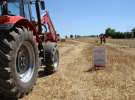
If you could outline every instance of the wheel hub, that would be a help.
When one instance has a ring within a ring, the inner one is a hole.
[[[29,58],[29,54],[27,48],[24,46],[22,46],[19,51],[18,53],[17,64],[18,65],[17,68],[18,73],[22,74],[26,72],[28,70]]]
[[[34,50],[31,44],[32,43],[26,42],[24,42],[21,46],[17,54],[16,65],[17,72],[18,76],[22,82],[26,83],[26,82],[30,81],[33,75],[34,69],[35,59]]]

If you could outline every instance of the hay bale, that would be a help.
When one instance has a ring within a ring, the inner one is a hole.
[[[67,40],[65,39],[61,39],[61,42],[65,42]]]

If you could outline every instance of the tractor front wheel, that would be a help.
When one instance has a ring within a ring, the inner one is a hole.
[[[45,63],[46,67],[45,68],[45,72],[52,73],[56,72],[57,70],[58,72],[59,60],[59,54],[58,47],[56,43],[48,42],[45,44],[45,49],[44,47],[45,51],[44,49],[45,55]]]

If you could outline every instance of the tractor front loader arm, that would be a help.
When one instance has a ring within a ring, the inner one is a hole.
[[[48,11],[46,11],[46,13],[42,18],[42,24],[44,24],[48,26],[49,32],[48,31],[46,35],[47,41],[57,42],[58,38],[57,40],[57,34],[53,24],[49,15]]]

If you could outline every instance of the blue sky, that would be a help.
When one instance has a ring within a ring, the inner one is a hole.
[[[110,27],[114,28],[118,31],[130,31],[134,26],[135,28],[135,9],[134,4],[135,6],[135,0],[45,0],[46,4],[47,9],[48,7],[49,12],[57,31],[62,36],[73,34],[85,35],[98,34],[102,33],[104,32],[106,28]]]

